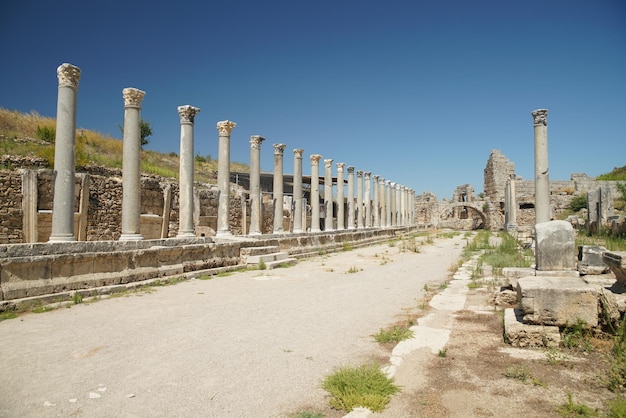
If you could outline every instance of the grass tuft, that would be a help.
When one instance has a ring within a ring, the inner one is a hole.
[[[378,334],[374,334],[374,339],[379,343],[385,344],[388,343],[396,343],[414,337],[414,332],[406,327],[398,326],[397,325],[385,330],[381,328]]]
[[[329,392],[331,396],[329,403],[332,408],[349,412],[356,407],[364,407],[368,408],[374,412],[382,411],[390,401],[392,395],[398,392],[400,388],[393,384],[393,379],[389,379],[380,369],[378,365],[372,364],[356,367],[345,367],[326,377],[322,384],[322,388]]]

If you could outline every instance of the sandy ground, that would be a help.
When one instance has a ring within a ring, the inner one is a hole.
[[[421,252],[403,251],[397,246],[385,244],[303,260],[293,267],[264,271],[248,271],[209,280],[192,280],[146,292],[85,303],[40,314],[29,313],[0,323],[0,417],[281,417],[307,410],[323,411],[329,417],[344,415],[326,408],[326,393],[319,387],[322,379],[339,367],[377,361],[383,363],[389,360],[389,348],[380,346],[372,337],[380,329],[419,313],[427,287],[434,288],[449,277],[449,268],[459,256],[465,240],[459,236],[423,246]]]

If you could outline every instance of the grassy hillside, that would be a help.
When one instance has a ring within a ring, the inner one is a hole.
[[[54,118],[44,117],[35,112],[25,113],[0,108],[0,155],[30,156],[44,158],[53,168],[54,158],[54,137],[56,122]],[[79,167],[94,165],[112,168],[122,168],[122,154],[123,144],[121,140],[93,131],[85,129],[78,129],[76,137],[76,162]],[[175,153],[164,154],[154,151],[142,150],[141,155],[141,171],[147,174],[155,174],[165,177],[178,178],[179,170],[179,156]],[[217,160],[197,155],[195,159],[195,180],[201,182],[214,182],[217,175]],[[248,172],[248,165],[231,161],[231,171]]]
[[[626,164],[625,166],[619,167],[615,167],[611,172],[604,174],[601,175],[597,177],[597,180],[605,180],[622,181],[626,181]]]

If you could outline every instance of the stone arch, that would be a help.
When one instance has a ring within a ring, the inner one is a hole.
[[[474,221],[471,229],[489,229],[489,219],[488,215],[484,212],[482,207],[479,204],[471,202],[456,202],[446,205],[440,213],[440,220],[454,217],[454,210],[458,208],[465,209],[469,215],[469,213],[477,215],[477,217],[472,217]],[[457,218],[460,219],[470,219],[468,218]]]

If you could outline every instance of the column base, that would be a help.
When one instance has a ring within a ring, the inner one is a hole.
[[[321,229],[311,229],[310,231],[311,233],[315,233],[322,232]]]
[[[232,236],[232,235],[231,231],[227,230],[225,231],[218,231],[216,232],[216,236]]]
[[[136,241],[143,240],[143,236],[140,234],[122,234],[119,239],[119,241]]]
[[[193,232],[179,232],[176,237],[177,238],[183,238],[196,237],[196,234]]]
[[[258,231],[252,231],[247,235],[251,236],[255,236],[262,235],[262,233]]]
[[[294,229],[293,232],[294,234],[298,233],[302,233],[305,231],[301,229]]]
[[[67,242],[75,242],[76,240],[74,234],[58,234],[54,235],[51,235],[49,238],[48,243]]]

